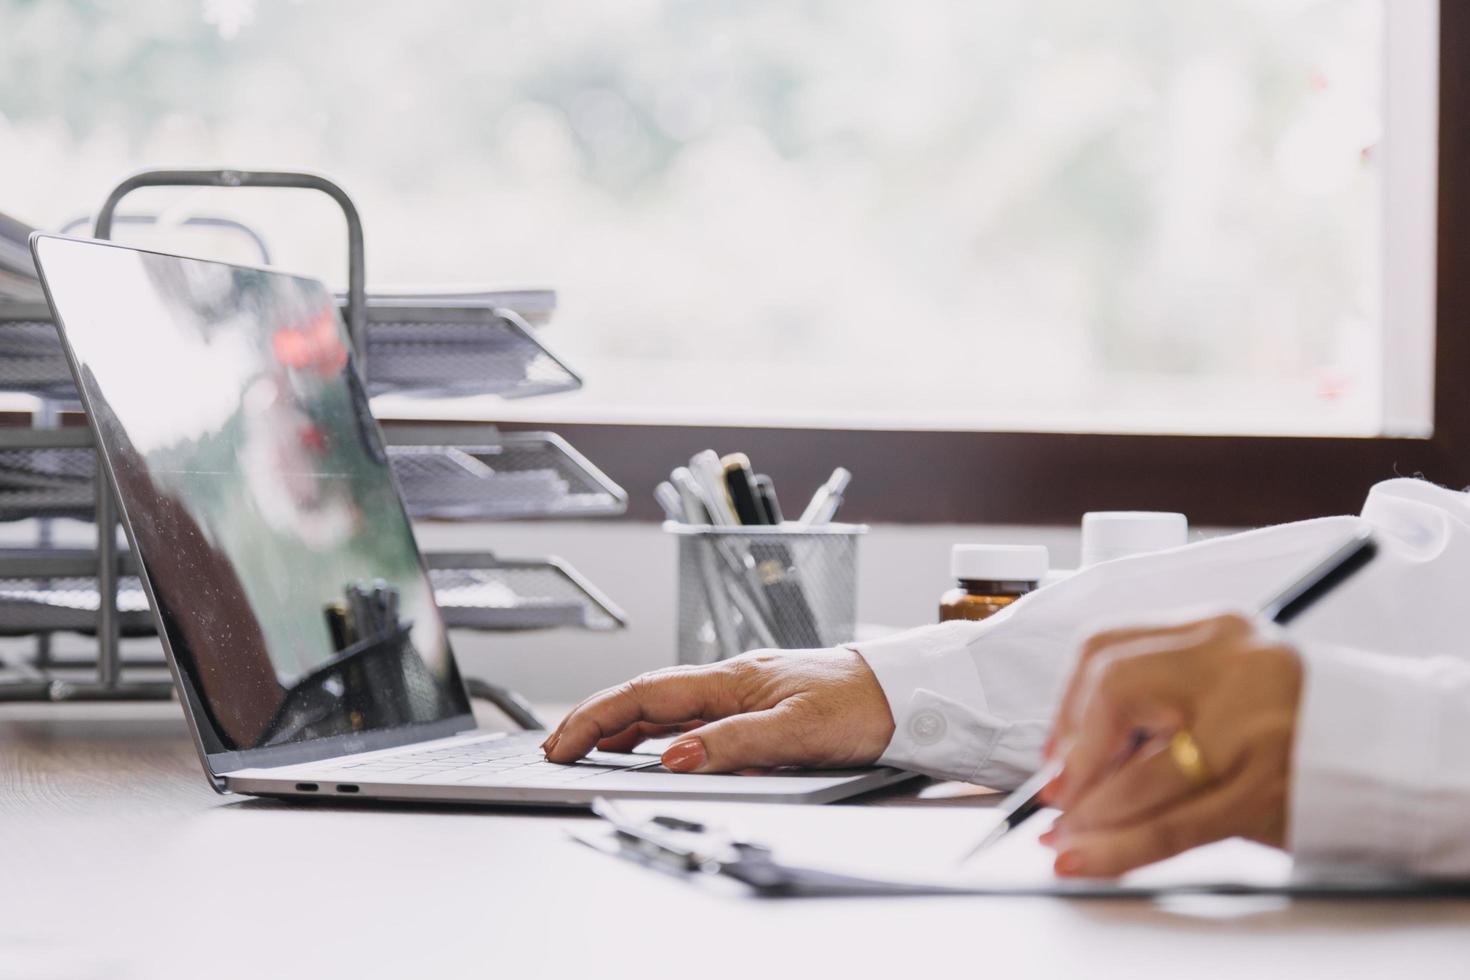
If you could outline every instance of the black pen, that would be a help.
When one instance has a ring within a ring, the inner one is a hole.
[[[784,520],[772,478],[763,474],[757,474],[754,478],[757,500],[763,513],[764,523],[772,525],[781,525]]]
[[[1258,615],[1280,626],[1285,626],[1368,563],[1376,555],[1377,547],[1370,529],[1362,529],[1262,607]],[[997,808],[1002,815],[1001,821],[974,847],[960,861],[965,862],[1045,807],[1039,796],[1042,789],[1062,773],[1062,760],[1058,758],[1049,762],[1008,796]],[[1135,736],[1133,752],[1147,739]]]
[[[769,625],[780,646],[791,649],[816,648],[824,645],[813,611],[795,574],[792,554],[785,544],[773,539],[757,539],[749,542],[748,551],[755,564],[756,577],[771,614]],[[748,526],[766,525],[769,519],[759,500],[749,459],[744,453],[731,453],[722,458],[725,484],[740,524]]]
[[[749,459],[744,453],[731,453],[721,458],[725,487],[739,523],[743,525],[760,525],[766,523],[765,513],[759,502]]]

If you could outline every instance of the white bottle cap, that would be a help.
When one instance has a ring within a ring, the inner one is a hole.
[[[1089,512],[1084,515],[1082,522],[1081,566],[1086,567],[1103,561],[1169,549],[1186,544],[1188,539],[1188,522],[1184,514],[1165,512]]]
[[[1049,551],[1044,545],[995,545],[959,544],[952,547],[951,571],[954,578],[963,581],[1005,581],[1038,582],[1049,568]]]

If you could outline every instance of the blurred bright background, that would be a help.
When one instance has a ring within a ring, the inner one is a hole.
[[[589,380],[585,391],[523,405],[459,401],[454,415],[487,418],[1096,431],[1424,434],[1432,352],[1435,3],[1415,0],[586,0],[378,3],[343,0],[0,0],[0,211],[52,230],[93,210],[119,176],[144,166],[311,169],[336,178],[358,202],[366,225],[369,286],[456,284],[554,285],[562,302],[546,340]],[[262,232],[279,265],[342,282],[343,228],[330,203],[294,191],[139,193],[125,211],[236,216]],[[252,262],[241,239],[196,248]],[[394,402],[379,413],[415,415],[417,406]]]

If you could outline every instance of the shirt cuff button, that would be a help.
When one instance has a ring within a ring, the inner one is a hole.
[[[923,710],[914,715],[908,723],[908,731],[913,742],[919,745],[931,745],[936,743],[944,737],[947,727],[946,719],[939,712],[932,710]]]

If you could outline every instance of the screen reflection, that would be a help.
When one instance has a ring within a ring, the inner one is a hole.
[[[207,751],[236,751],[440,721],[469,711],[443,626],[331,297],[319,282],[280,274],[63,239],[42,239],[39,256],[94,419],[111,458],[119,492],[172,649],[201,712]]]

